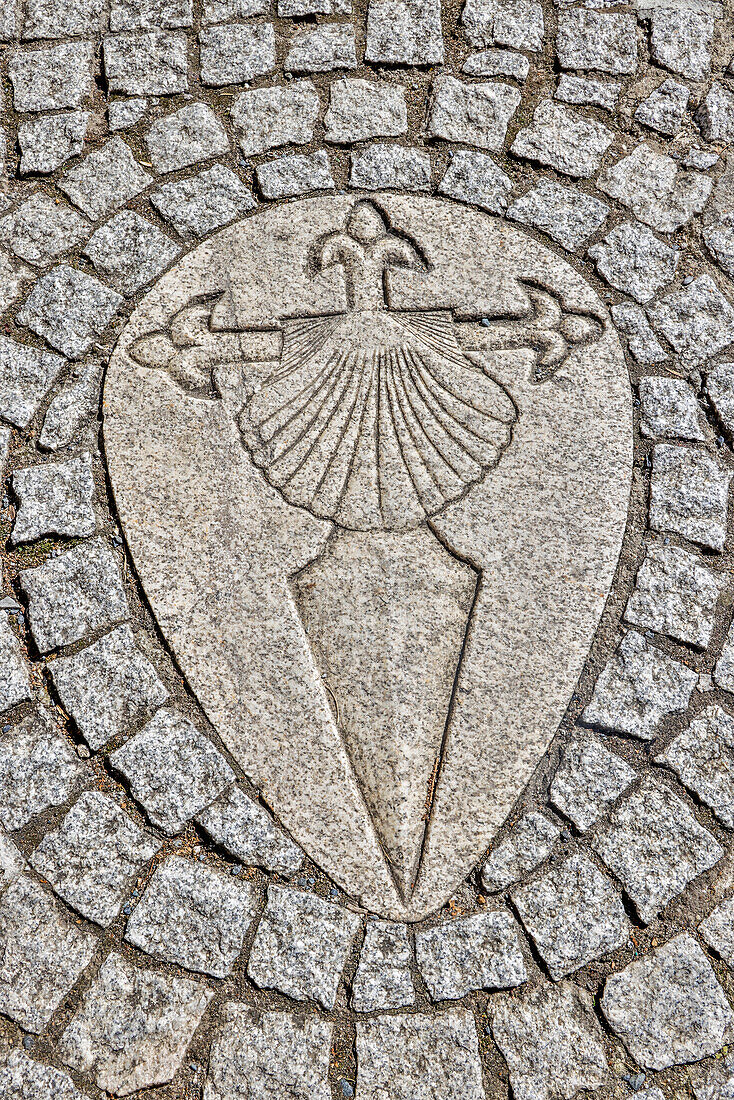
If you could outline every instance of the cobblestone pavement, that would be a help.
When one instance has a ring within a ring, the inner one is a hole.
[[[0,0],[0,130],[5,134],[0,206],[0,450],[5,476],[0,518],[4,547],[0,623],[0,1100],[91,1100],[134,1094],[144,1100],[343,1100],[569,1100],[573,1097],[720,1100],[734,1095],[734,856],[734,652],[731,491],[734,460],[734,155],[734,15],[713,0],[639,0],[639,4],[521,0],[367,0],[148,0]],[[485,856],[447,904],[423,921],[406,924],[366,912],[303,853],[210,726],[156,625],[127,552],[106,472],[101,386],[108,358],[129,316],[156,279],[217,230],[295,197],[383,190],[441,195],[519,226],[578,270],[608,307],[627,354],[635,429],[631,504],[619,567],[590,654],[551,747]]]

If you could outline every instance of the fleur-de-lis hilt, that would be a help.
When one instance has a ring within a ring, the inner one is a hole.
[[[409,238],[390,230],[382,213],[370,200],[364,200],[355,205],[349,215],[344,229],[328,234],[317,242],[312,253],[313,264],[317,271],[339,264],[344,270],[348,307],[350,311],[383,310],[388,308],[386,279],[388,268],[395,267],[426,270],[428,265],[418,245]]]

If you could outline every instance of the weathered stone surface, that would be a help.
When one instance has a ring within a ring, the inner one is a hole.
[[[237,787],[232,787],[224,793],[196,816],[197,823],[202,826],[215,842],[244,864],[261,866],[266,869],[284,874],[293,874],[303,863],[303,851],[277,827],[266,809],[247,796]]]
[[[44,39],[71,36],[99,35],[106,27],[106,5],[104,0],[26,0],[24,6],[23,39]]]
[[[574,251],[605,222],[610,208],[598,199],[571,188],[563,187],[550,180],[541,180],[536,187],[514,201],[506,213],[509,218],[545,232],[569,251]]]
[[[718,362],[708,371],[706,381],[706,393],[719,419],[728,435],[734,434],[734,362]]]
[[[73,359],[79,358],[90,348],[96,336],[101,334],[118,311],[123,301],[121,296],[84,272],[65,264],[56,267],[37,281],[18,317],[19,322],[47,340],[50,345]]]
[[[374,143],[352,153],[350,179],[351,186],[359,189],[374,190],[389,188],[411,191],[425,191],[430,189],[431,175],[430,156],[421,149],[406,147],[395,144]]]
[[[648,1069],[661,1070],[673,1065],[692,1063],[719,1051],[731,1034],[734,1024],[734,1014],[708,960],[692,936],[685,934],[674,938],[653,954],[637,960],[607,979],[600,1005],[605,1017],[638,1063]]]
[[[81,538],[94,534],[97,525],[93,505],[95,491],[90,453],[85,452],[62,463],[49,463],[15,471],[12,477],[13,490],[18,499],[19,505],[11,535],[13,544],[31,542],[49,534]]]
[[[277,990],[296,1000],[315,1000],[328,1010],[334,1007],[337,990],[346,959],[361,925],[360,919],[355,913],[326,901],[316,895],[272,885],[268,889],[267,905],[258,926],[248,962],[248,975],[258,986]]]
[[[257,183],[264,197],[273,199],[289,197],[316,190],[332,190],[335,186],[327,154],[323,150],[312,154],[285,156],[257,166],[256,171]]]
[[[510,150],[515,156],[539,162],[571,177],[588,178],[599,168],[602,158],[612,141],[614,136],[611,130],[594,120],[573,112],[551,100],[543,100],[534,112],[532,125],[518,131]]]
[[[11,424],[23,428],[29,425],[45,396],[53,384],[65,361],[60,356],[28,345],[21,344],[0,334],[0,417]]]
[[[238,130],[241,149],[247,155],[256,155],[287,144],[306,144],[312,139],[315,123],[319,109],[319,96],[312,82],[305,80],[293,82],[286,87],[263,88],[244,92],[234,99],[230,114],[233,126]],[[333,104],[336,85],[353,83],[346,80],[333,84],[331,94]]]
[[[639,104],[634,113],[634,118],[639,122],[667,136],[673,136],[679,132],[682,127],[684,117],[690,94],[688,87],[672,79],[667,79]]]
[[[125,777],[135,798],[142,805],[151,821],[169,836],[179,832],[190,818],[212,802],[235,779],[234,774],[224,758],[210,741],[199,732],[186,718],[164,708],[134,737],[110,755],[110,764]]]
[[[462,67],[462,72],[467,75],[474,76],[503,76],[512,77],[522,82],[528,77],[530,66],[529,59],[520,54],[513,51],[496,49],[490,49],[469,56]]]
[[[186,92],[188,83],[187,39],[183,33],[153,30],[141,32],[124,32],[106,36],[103,43],[104,68],[109,90],[132,96],[155,95],[167,95]]]
[[[64,910],[38,884],[21,874],[6,874],[2,881],[3,891],[0,895],[0,941],[3,946],[2,968],[0,972],[0,1012],[14,1021],[25,1030],[36,1033],[41,1032],[90,961],[96,948],[96,938],[75,925]]]
[[[562,11],[559,15],[556,51],[559,63],[563,69],[588,69],[623,75],[635,73],[637,66],[637,19],[631,14],[614,14],[576,9],[570,11]]]
[[[106,277],[118,291],[129,296],[142,286],[157,277],[180,253],[180,247],[156,227],[133,211],[128,210],[118,214],[94,233],[83,250],[92,262],[99,273]]]
[[[147,132],[145,140],[149,156],[155,170],[164,173],[179,170],[206,159],[226,153],[229,149],[229,141],[226,131],[212,110],[203,103],[194,103],[156,121]]]
[[[24,284],[33,279],[34,275],[30,269],[13,258],[4,251],[0,251],[0,311],[5,311],[15,302],[22,292]],[[2,356],[2,343],[0,343],[0,356]]]
[[[583,711],[582,722],[612,732],[618,732],[649,740],[655,736],[657,724],[669,714],[685,710],[697,682],[696,672],[653,647],[638,633],[631,631],[620,642],[617,652],[598,678],[591,701]]]
[[[551,783],[550,794],[553,804],[582,831],[588,829],[607,808],[636,779],[636,773],[622,758],[606,749],[598,740],[587,737],[580,737],[573,740],[564,750],[562,760]]]
[[[734,214],[726,214],[719,219],[704,226],[702,232],[707,249],[724,272],[731,277],[734,277]]]
[[[643,436],[650,438],[663,437],[675,437],[692,441],[703,441],[707,438],[705,418],[690,384],[682,379],[666,377],[643,377],[639,384],[641,407],[640,429]]]
[[[160,848],[160,842],[137,826],[120,808],[112,798],[100,792],[88,791],[79,798],[56,830],[47,834],[29,858],[35,870],[48,881],[58,895],[81,914],[105,927],[118,915],[125,893],[142,868]]]
[[[392,1100],[427,1100],[439,1096],[444,1100],[484,1100],[476,1028],[472,1015],[463,1009],[432,1016],[416,1013],[408,1015],[387,1015],[357,1022],[356,1046],[358,1069],[357,1094],[360,1100],[379,1100],[388,1094]]]
[[[113,737],[125,733],[167,699],[168,693],[152,666],[136,646],[131,628],[123,624],[90,646],[71,656],[57,659],[49,667],[55,687],[65,708],[90,746],[99,749]]]
[[[329,107],[324,117],[325,139],[335,143],[352,143],[376,137],[395,137],[407,132],[407,111],[404,90],[401,85],[357,79],[344,78],[333,82],[330,87]],[[318,108],[318,100],[316,97],[313,113],[314,118]]]
[[[720,83],[715,83],[708,92],[696,113],[695,117],[702,135],[706,141],[717,141],[730,142],[734,137],[734,95],[727,87]]]
[[[128,129],[137,124],[144,116],[148,107],[148,99],[144,97],[135,97],[128,99],[111,101],[108,105],[108,124],[111,131]]]
[[[612,111],[616,106],[622,85],[616,82],[609,81],[605,82],[590,78],[582,78],[565,73],[560,76],[554,98],[566,103],[577,105],[585,105],[596,106]]]
[[[641,144],[632,153],[601,172],[597,182],[598,187],[613,198],[617,199],[645,224],[662,232],[673,232],[689,222],[694,215],[701,212],[711,192],[713,184],[711,179],[699,172],[679,169],[675,161],[646,144]]]
[[[734,962],[734,897],[730,897],[716,907],[712,911],[698,927],[699,933],[707,945],[711,948],[731,966]]]
[[[466,35],[473,46],[480,47],[495,44],[521,50],[537,51],[542,49],[544,34],[543,8],[534,0],[468,0],[462,12],[462,21]]]
[[[19,640],[10,627],[7,615],[0,613],[0,711],[5,711],[31,698],[31,690],[28,670],[23,658]]]
[[[256,204],[251,192],[244,186],[238,176],[228,168],[218,164],[198,175],[165,184],[151,194],[151,202],[179,233],[203,237],[246,213]]]
[[[718,1058],[704,1068],[703,1066],[694,1068],[691,1073],[691,1086],[695,1100],[728,1100],[734,1085],[734,1059],[730,1053],[722,1058]]]
[[[724,551],[726,541],[729,491],[732,474],[703,450],[666,444],[659,444],[654,447],[649,520],[652,530],[670,531],[715,550]]]
[[[692,791],[707,805],[711,807],[722,822],[730,828],[734,826],[734,719],[717,704],[703,711],[682,733],[678,734],[661,754],[656,759],[672,768],[687,788]]]
[[[615,227],[603,240],[589,248],[588,255],[594,260],[598,272],[610,285],[642,302],[649,301],[661,287],[672,281],[675,275],[679,256],[678,252],[659,241],[647,228],[638,223],[626,222]]]
[[[119,954],[113,953],[107,958],[58,1044],[59,1055],[66,1064],[79,1072],[90,1076],[99,1088],[124,1097],[142,1088],[168,1083],[178,1071],[194,1032],[214,994],[200,983],[136,967]]]
[[[734,623],[730,627],[720,655],[714,670],[713,677],[718,687],[730,692],[734,692]]]
[[[506,989],[522,984],[527,977],[524,959],[519,945],[517,926],[509,914],[499,910],[492,910],[444,922],[416,934],[416,961],[433,1000],[459,999],[474,989]]]
[[[77,206],[93,219],[100,219],[121,206],[143,190],[152,182],[152,178],[136,161],[128,145],[120,137],[113,137],[104,146],[91,152],[82,163],[68,170],[59,181],[59,186]]]
[[[591,843],[607,865],[622,883],[643,922],[648,923],[697,876],[714,865],[723,856],[723,850],[711,833],[700,825],[689,808],[665,786],[649,777],[644,777],[638,788],[611,813],[607,824],[592,839]]]
[[[254,915],[257,898],[254,886],[234,879],[193,861],[173,856],[157,869],[127,923],[125,939],[148,954],[193,971],[200,971],[222,978],[228,975],[242,949],[243,941]]]
[[[508,125],[519,105],[521,97],[518,89],[510,85],[494,82],[467,84],[448,75],[441,75],[433,81],[427,116],[427,132],[429,137],[468,144],[495,151],[502,148]]]
[[[713,617],[717,601],[726,583],[726,577],[707,568],[698,557],[677,547],[650,544],[643,562],[638,571],[635,589],[629,599],[624,614],[627,621],[634,625],[668,635],[676,639],[703,648],[708,644],[713,627]]]
[[[51,1066],[35,1061],[27,1056],[20,1048],[14,1048],[0,1063],[0,1094],[7,1100],[85,1100],[83,1094],[78,1091],[69,1075]]]
[[[451,156],[447,170],[438,187],[440,193],[460,201],[476,205],[492,213],[502,214],[506,209],[513,186],[512,181],[497,166],[492,159],[480,153],[461,150]]]
[[[66,383],[50,404],[45,415],[41,432],[38,439],[39,446],[47,450],[55,451],[72,442],[84,420],[94,416],[98,410],[101,376],[101,365],[97,360],[91,359],[80,364],[73,364]]]
[[[5,829],[13,831],[23,828],[35,816],[54,806],[61,805],[75,793],[87,776],[70,745],[53,725],[47,711],[40,708],[0,738],[0,822]]]
[[[67,205],[55,203],[45,192],[37,192],[12,213],[0,219],[0,241],[8,245],[19,258],[35,264],[45,264],[72,248],[86,238],[91,228],[88,221]]]
[[[611,1076],[604,1052],[602,1030],[593,1012],[591,997],[587,992],[562,981],[558,986],[541,985],[518,997],[502,996],[494,999],[490,1007],[492,1036],[508,1064],[513,1095],[518,1100],[566,1100],[582,1090],[594,1090],[610,1082]]]
[[[694,80],[703,80],[709,75],[711,68],[711,57],[714,27],[714,19],[710,12],[693,10],[687,6],[678,8],[672,4],[668,6],[653,6],[651,22],[651,55],[654,60],[669,70]]]
[[[338,69],[353,69],[357,67],[353,24],[323,24],[313,29],[302,31],[292,38],[285,63],[285,71],[290,72],[326,72]]]
[[[648,366],[665,361],[669,356],[656,337],[643,310],[639,307],[630,303],[621,303],[610,306],[612,318],[619,332],[626,337],[629,352],[641,366]]]
[[[18,129],[18,141],[21,151],[20,174],[38,173],[47,174],[52,172],[72,157],[79,155],[82,151],[89,118],[89,113],[82,111],[72,111],[38,118],[21,123]]]
[[[61,646],[68,645],[128,617],[128,608],[115,558],[101,537],[83,543],[33,569],[23,570],[20,574],[21,589],[28,595],[30,627],[37,646],[44,653]]]
[[[331,1100],[331,1091],[328,1082],[332,1025],[314,1014],[300,1015],[289,1012],[262,1012],[248,1005],[229,1002],[222,1008],[220,1029],[212,1047],[207,1081],[204,1090],[204,1100],[276,1100],[286,1095],[293,1100]]]
[[[189,27],[192,23],[192,0],[111,0],[110,15],[110,30],[115,31],[154,28],[166,28]]]
[[[412,977],[410,971],[411,951],[405,924],[372,920],[368,922],[357,969],[352,984],[352,1007],[359,1012],[367,1012],[404,1007],[415,1004],[416,998]]]
[[[92,44],[87,42],[71,42],[25,52],[12,52],[8,64],[8,72],[13,88],[13,103],[17,111],[26,112],[79,107],[91,92],[94,51]]]
[[[370,62],[389,64],[418,65],[441,64],[444,58],[440,0],[370,0],[367,17],[367,36],[365,59]]]
[[[495,847],[482,867],[481,878],[483,887],[491,892],[496,892],[503,889],[520,878],[540,863],[549,854],[560,834],[560,827],[541,814],[533,812],[526,815],[519,820],[504,839]]]
[[[246,18],[253,16],[269,14],[270,6],[269,0],[204,0],[202,11],[202,24],[226,22],[231,19]]]
[[[657,330],[662,333],[680,356],[689,364],[698,364],[725,348],[734,340],[734,308],[710,276],[704,273],[688,285],[662,299],[659,303],[650,309],[650,317]]]

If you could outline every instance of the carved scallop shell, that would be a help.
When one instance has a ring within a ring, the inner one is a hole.
[[[285,322],[281,364],[249,400],[239,420],[243,437],[255,463],[286,500],[346,528],[358,530],[396,530],[414,526],[462,496],[494,466],[510,443],[517,411],[506,391],[467,358],[457,341],[450,312],[394,312],[371,310]]]

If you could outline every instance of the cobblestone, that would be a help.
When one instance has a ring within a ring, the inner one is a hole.
[[[105,961],[71,1022],[64,1032],[58,1046],[60,1056],[70,1068],[89,1075],[99,1088],[120,1096],[126,1096],[140,1089],[166,1083],[174,1077],[182,1062],[194,1032],[214,994],[200,983],[136,967],[119,954],[113,953]]]
[[[87,42],[71,42],[25,52],[12,52],[8,64],[8,74],[13,87],[13,101],[16,111],[31,112],[79,107],[91,93],[94,52],[92,44]]]
[[[22,653],[20,643],[10,626],[7,615],[3,613],[0,617],[0,713],[31,699],[31,690],[28,672]]]
[[[734,898],[730,897],[714,908],[711,912],[699,926],[698,930],[705,943],[722,958],[731,967],[734,963]]]
[[[23,828],[36,816],[69,800],[88,777],[68,742],[62,737],[45,709],[38,708],[18,725],[13,727],[0,738],[0,822],[5,829],[15,831]]]
[[[209,169],[196,176],[167,183],[151,194],[151,202],[161,214],[179,233],[203,237],[248,212],[256,204],[251,193],[234,172],[223,166],[216,164]]]
[[[335,186],[328,157],[324,151],[311,154],[287,156],[256,166],[256,177],[259,188],[265,198],[283,198],[318,190],[332,190]]]
[[[257,929],[248,964],[248,975],[259,987],[277,990],[297,1000],[317,1000],[327,1011],[334,1007],[340,978],[349,952],[362,923],[355,913],[328,902],[315,895],[272,885],[268,889],[267,905]]]
[[[710,640],[716,603],[726,583],[725,577],[710,570],[694,555],[677,547],[649,544],[644,562],[638,571],[635,588],[627,603],[625,619],[633,625],[671,636],[675,639],[703,648]]]
[[[686,7],[678,8],[671,6],[653,7],[651,18],[651,53],[652,59],[671,71],[694,80],[704,80],[711,72],[711,59],[714,25],[714,20],[708,12],[692,10]]]
[[[695,1100],[726,1100],[734,1085],[734,1060],[731,1054],[710,1064],[705,1068],[701,1066],[691,1072],[691,1086]]]
[[[0,1094],[7,1100],[85,1100],[83,1094],[78,1091],[69,1075],[51,1066],[31,1060],[22,1050],[15,1048],[0,1063]]]
[[[598,230],[607,218],[609,207],[598,199],[583,192],[559,185],[549,180],[541,180],[537,186],[513,202],[506,213],[509,218],[545,232],[569,251],[573,251]]]
[[[392,144],[375,143],[352,153],[351,161],[350,184],[353,188],[372,190],[380,190],[385,188],[400,189],[410,191],[426,191],[430,189],[431,177],[430,156],[421,149]]]
[[[590,78],[583,78],[564,73],[559,78],[554,98],[569,104],[596,106],[611,111],[615,109],[621,89],[621,84],[609,81],[605,82]]]
[[[667,79],[639,104],[634,113],[634,118],[639,122],[667,136],[673,137],[681,130],[690,94],[688,87],[672,79]]]
[[[717,704],[705,709],[684,731],[677,735],[656,759],[672,768],[687,788],[698,796],[702,802],[711,807],[722,822],[730,828],[734,828],[734,731],[734,719]]]
[[[247,865],[256,865],[281,874],[292,874],[300,868],[303,862],[303,851],[276,826],[266,809],[247,796],[237,787],[232,787],[221,795],[205,809],[196,815],[196,820],[214,840],[229,853]]]
[[[18,257],[31,263],[41,265],[46,264],[74,247],[88,236],[90,229],[89,222],[66,204],[56,203],[44,192],[38,191],[12,213],[0,219],[0,242],[7,244]]]
[[[659,1070],[675,1065],[695,1062],[720,1050],[734,1026],[734,1014],[703,951],[689,934],[675,937],[653,954],[633,962],[621,972],[607,978],[601,1005],[604,1015],[637,1062],[645,1068]]]
[[[13,544],[32,542],[47,534],[81,538],[94,534],[97,525],[93,506],[94,492],[91,457],[87,451],[80,455],[60,463],[49,463],[19,470],[12,475],[12,483],[19,505],[11,536]]]
[[[533,812],[524,816],[514,825],[506,836],[492,851],[482,867],[481,876],[482,885],[490,892],[496,892],[503,889],[533,869],[548,856],[561,832],[560,827],[541,814]]]
[[[536,161],[572,177],[589,178],[599,167],[603,156],[613,140],[613,132],[599,122],[568,110],[550,100],[543,100],[534,111],[532,126],[519,130],[509,150],[517,157]]]
[[[28,345],[22,344],[0,335],[0,416],[9,423],[21,428],[28,427],[65,362],[62,357]]]
[[[59,38],[69,36],[99,35],[105,29],[106,15],[106,5],[103,0],[79,0],[75,2],[68,0],[26,0],[24,5],[23,39],[40,39]]]
[[[641,302],[648,302],[659,289],[672,281],[675,275],[679,257],[678,252],[661,242],[645,227],[633,222],[625,222],[615,227],[603,240],[589,248],[588,254],[594,261],[598,272],[610,285]]]
[[[168,95],[186,92],[188,88],[187,40],[183,33],[155,31],[123,32],[105,37],[103,45],[104,67],[110,92],[134,96],[157,95]]]
[[[105,927],[117,918],[126,892],[143,867],[159,850],[160,842],[137,826],[108,795],[94,790],[81,795],[56,830],[47,834],[29,858],[33,868],[50,883],[57,895],[84,916]]]
[[[10,257],[7,253],[0,251],[0,311],[5,311],[16,301],[23,291],[24,284],[32,280],[34,276],[30,269]],[[2,355],[2,346],[0,342],[0,358]]]
[[[56,267],[37,281],[18,317],[18,322],[46,340],[51,346],[70,358],[78,359],[90,349],[96,337],[101,334],[118,311],[123,301],[121,296],[84,272],[65,264]]]
[[[715,83],[708,92],[697,112],[695,117],[702,135],[706,141],[719,141],[728,142],[734,139],[734,95],[727,87],[720,83]]]
[[[144,116],[148,108],[148,99],[144,97],[137,97],[124,100],[112,100],[108,106],[108,119],[109,129],[112,131],[129,129],[138,123]]]
[[[444,57],[440,0],[370,0],[367,18],[367,36],[365,60],[372,63],[424,65],[443,63]]]
[[[427,123],[427,133],[429,137],[468,144],[495,151],[502,148],[506,135],[508,125],[520,103],[520,92],[512,86],[494,82],[468,84],[447,75],[441,75],[434,80],[428,106]]]
[[[80,640],[92,633],[110,626],[128,617],[128,608],[115,557],[101,538],[95,538],[77,546],[35,568],[23,570],[20,574],[20,584],[28,599],[31,632],[38,649],[44,653]]]
[[[619,201],[645,224],[662,232],[673,232],[688,223],[694,215],[701,212],[712,190],[711,178],[695,171],[680,170],[672,158],[643,143],[630,154],[602,171],[597,181],[599,189]]]
[[[401,86],[355,78],[351,79],[345,78],[333,82],[330,87],[329,106],[324,117],[325,139],[331,142],[348,144],[376,137],[392,137],[407,133],[407,111],[404,90]],[[318,99],[316,98],[313,111],[314,118],[318,110]]]
[[[445,922],[416,934],[416,960],[433,1000],[459,999],[475,989],[507,989],[521,984],[528,978],[524,960],[519,944],[517,926],[507,912],[495,910]]]
[[[493,160],[483,154],[459,149],[451,158],[447,170],[438,187],[439,192],[458,201],[474,204],[492,213],[502,214],[507,207],[514,183],[497,166]]]
[[[142,191],[152,182],[152,178],[136,161],[128,145],[120,137],[112,137],[104,146],[91,152],[82,163],[68,170],[59,181],[59,186],[71,200],[76,205],[90,217],[96,220],[105,217]]]
[[[176,171],[212,157],[227,153],[229,149],[229,141],[225,129],[212,110],[203,103],[194,103],[156,121],[147,132],[145,140],[150,159],[155,170],[161,173]]]
[[[726,215],[719,220],[704,226],[702,232],[706,247],[720,268],[730,277],[734,277],[734,218],[730,215]]]
[[[133,211],[122,211],[94,233],[84,249],[84,253],[92,262],[99,273],[107,278],[118,291],[129,296],[142,286],[156,278],[180,254],[181,248],[156,227]]]
[[[191,27],[193,20],[192,0],[111,0],[110,15],[110,31],[145,29]]]
[[[700,874],[714,865],[723,856],[723,850],[711,833],[700,825],[689,808],[667,787],[649,777],[644,777],[636,790],[611,812],[607,825],[592,838],[591,843],[606,864],[621,882],[644,923],[648,923],[689,885]]]
[[[720,655],[714,670],[713,677],[717,686],[729,692],[734,692],[734,623],[730,627]]]
[[[71,158],[82,153],[89,117],[88,111],[72,111],[38,118],[21,123],[18,129],[18,143],[21,151],[20,174],[50,174]]]
[[[284,69],[288,72],[325,72],[341,69],[353,69],[357,67],[355,47],[354,30],[351,24],[323,24],[313,29],[302,31],[292,38]]]
[[[654,447],[650,503],[650,526],[653,530],[674,532],[689,540],[718,551],[724,551],[726,541],[729,491],[732,474],[699,448],[684,448],[667,444],[659,444]]]
[[[369,920],[358,965],[352,985],[352,1007],[359,1012],[368,1012],[405,1007],[416,1004],[416,996],[410,970],[411,952],[406,925],[378,920]]]
[[[80,364],[74,364],[65,385],[50,403],[43,421],[42,429],[38,439],[39,446],[50,451],[56,451],[72,442],[76,436],[84,420],[95,415],[98,409],[101,375],[101,367],[98,361],[92,359]]]
[[[576,9],[569,11],[560,11],[559,16],[556,49],[558,60],[563,69],[588,69],[623,75],[633,74],[637,67],[637,28],[635,16],[628,14],[613,14]]]
[[[554,805],[582,831],[589,829],[607,809],[630,785],[636,777],[636,772],[620,757],[606,748],[596,738],[576,737],[564,750],[562,760],[551,783],[550,796]]]
[[[542,49],[544,37],[544,19],[542,6],[534,0],[468,0],[462,12],[462,22],[468,40],[475,47],[498,45],[520,50],[537,51]]]
[[[522,55],[513,51],[497,49],[490,49],[468,56],[462,68],[462,72],[471,76],[502,76],[511,77],[521,82],[527,79],[530,69],[530,61]]]
[[[708,371],[706,381],[706,393],[725,431],[731,436],[734,432],[734,363],[728,362],[718,362]]]
[[[648,438],[675,437],[692,441],[703,441],[707,438],[705,418],[691,387],[685,380],[665,377],[645,377],[640,380],[639,389],[641,404],[641,415],[640,428],[642,435]]]
[[[257,155],[288,144],[306,144],[312,139],[316,120],[319,110],[319,97],[312,82],[305,80],[293,82],[287,87],[263,88],[241,93],[233,102],[231,113],[232,124],[238,132],[240,147],[245,155]],[[331,87],[333,104],[336,84]],[[343,81],[338,83],[348,84],[352,82]]]
[[[650,309],[650,317],[657,330],[662,333],[681,358],[692,365],[701,363],[726,347],[734,340],[734,308],[709,275],[705,274],[693,280],[690,284],[667,296]]]
[[[635,360],[642,366],[649,366],[665,361],[668,357],[667,353],[657,339],[643,310],[636,306],[629,303],[620,303],[610,306],[612,318],[619,332],[627,338],[628,349]]]
[[[254,886],[233,879],[193,861],[173,856],[157,869],[127,923],[125,939],[148,954],[193,971],[200,971],[223,979],[228,975],[242,949],[244,938],[255,913],[256,893]]]

